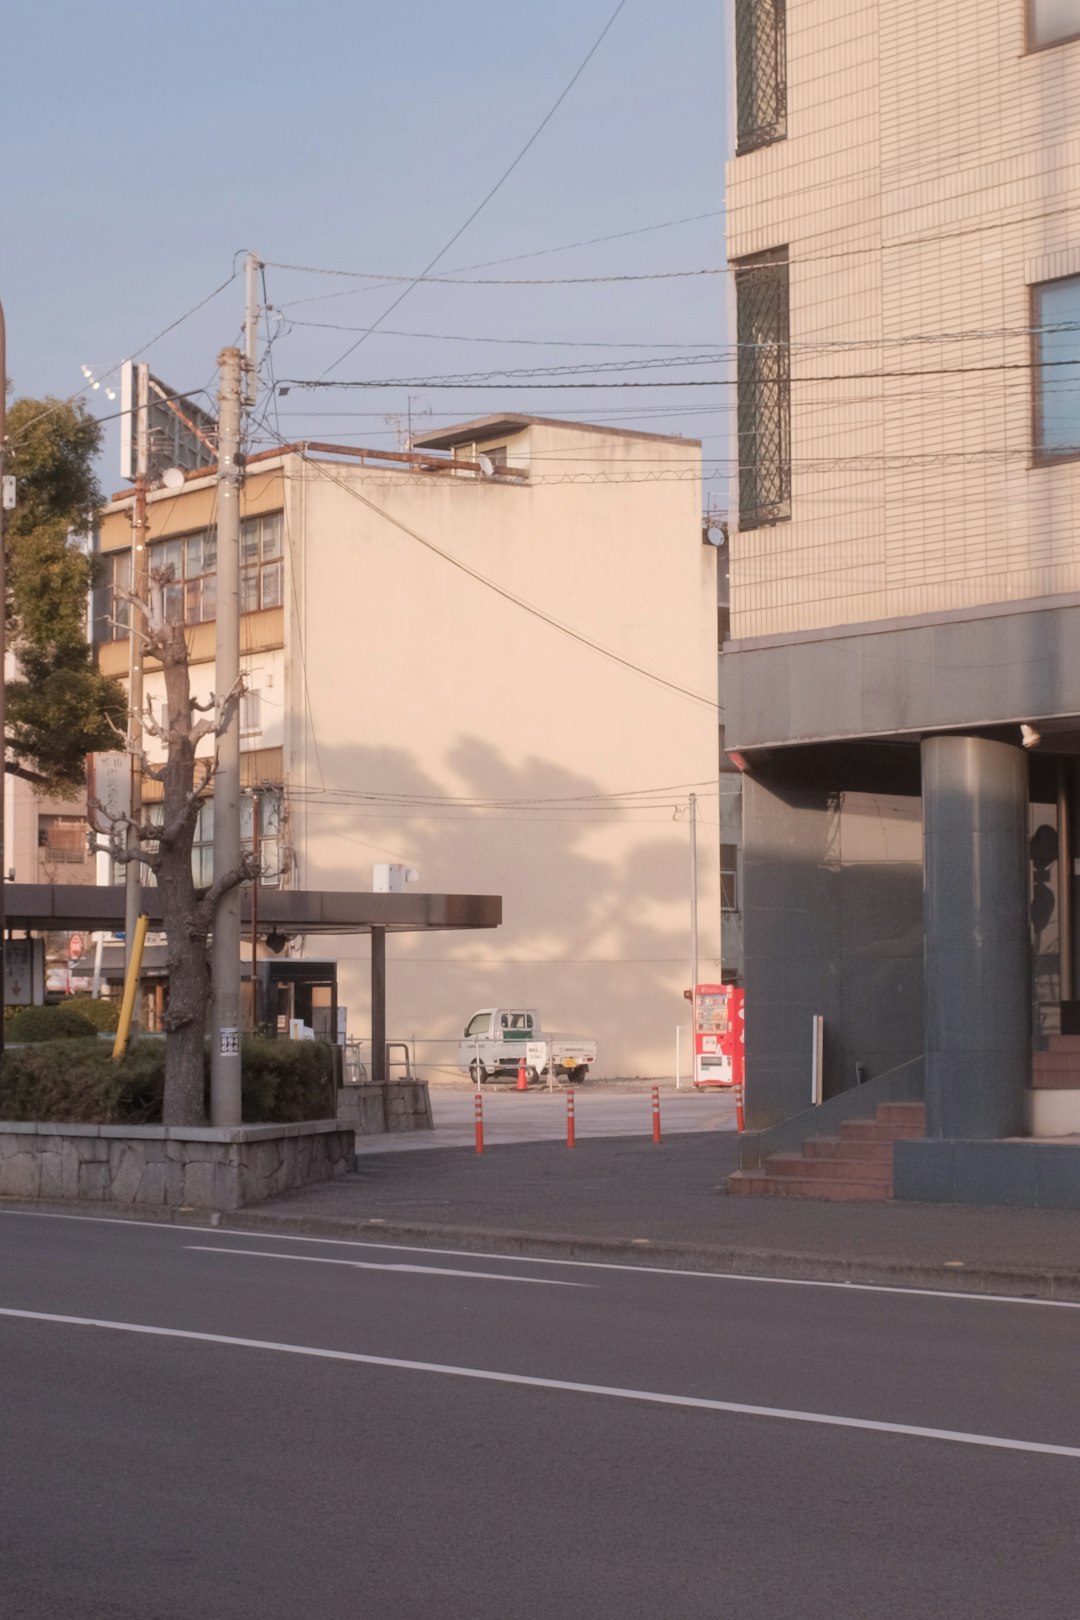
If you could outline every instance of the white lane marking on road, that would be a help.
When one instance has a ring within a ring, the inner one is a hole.
[[[848,1294],[866,1292],[890,1295],[921,1297],[937,1300],[1080,1310],[1080,1301],[964,1291],[951,1288],[932,1288],[838,1280],[781,1277],[752,1273],[736,1273],[634,1264],[562,1259],[557,1257],[499,1253],[357,1239],[340,1239],[274,1232],[271,1240],[314,1245],[384,1250],[517,1264],[622,1272],[638,1276],[760,1284],[775,1286],[837,1290]],[[216,1228],[178,1222],[162,1222],[116,1217],[96,1217],[30,1210],[0,1210],[0,1216],[116,1225],[131,1229],[149,1228],[182,1234],[201,1233],[208,1235],[257,1236],[262,1234],[241,1228]],[[546,1233],[530,1234],[538,1242],[546,1241]]]
[[[288,1254],[212,1245],[184,1245],[185,1249],[195,1252],[277,1259],[295,1262],[341,1266],[385,1272],[419,1274],[442,1277],[453,1277],[535,1285],[577,1288],[590,1288],[595,1285],[551,1278],[529,1277],[441,1267],[352,1260],[308,1255]]]
[[[291,1344],[177,1329],[0,1307],[0,1316],[55,1325],[66,1325],[293,1355],[312,1358],[574,1394],[582,1394],[643,1403],[923,1439],[987,1448],[1080,1459],[1080,1447],[1075,1447],[865,1419],[576,1382]]]

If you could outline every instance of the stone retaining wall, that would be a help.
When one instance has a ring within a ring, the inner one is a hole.
[[[255,1125],[232,1128],[184,1128],[153,1126],[106,1126],[0,1121],[0,1196],[61,1201],[72,1200],[229,1211],[270,1198],[290,1189],[332,1179],[353,1169],[354,1129],[333,1119],[288,1125]]]
[[[433,1125],[428,1083],[416,1080],[398,1080],[380,1084],[369,1082],[340,1088],[338,1092],[338,1120],[356,1129],[358,1134],[369,1135],[432,1129]]]

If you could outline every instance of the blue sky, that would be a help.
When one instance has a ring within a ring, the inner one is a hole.
[[[188,0],[182,7],[149,0],[21,0],[6,13],[1,105],[0,291],[8,321],[8,369],[16,394],[69,394],[81,387],[84,362],[103,374],[226,279],[241,248],[274,263],[404,274],[419,271],[459,227],[543,117],[612,13],[615,0],[550,0],[537,7],[485,0],[370,5],[361,0]],[[722,264],[725,45],[723,0],[629,0],[596,55],[520,167],[443,261],[442,271],[698,215],[715,217],[477,272],[497,276],[631,275]],[[603,345],[722,344],[725,331],[725,276],[584,286],[418,287],[334,375],[341,378],[422,377],[511,366],[608,361],[642,353]],[[568,415],[705,437],[707,454],[724,457],[729,390],[673,389],[537,392],[495,384],[478,392],[396,388],[362,393],[293,393],[278,402],[283,433],[392,447],[408,393],[419,428],[502,408]],[[271,268],[265,273],[277,376],[310,377],[324,372],[358,334],[298,322],[361,326],[380,314],[400,289]],[[237,338],[244,294],[239,280],[147,352],[153,372],[182,390],[211,385],[217,351]],[[104,481],[117,487],[112,441]],[[112,409],[99,392],[89,397],[99,415]]]

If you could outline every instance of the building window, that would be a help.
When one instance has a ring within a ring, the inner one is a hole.
[[[126,638],[129,632],[130,618],[130,606],[127,596],[131,587],[131,551],[127,549],[102,556],[94,595],[95,621],[95,640],[108,641]]]
[[[244,520],[241,525],[241,613],[280,607],[283,601],[282,516],[281,512]]]
[[[283,801],[281,789],[268,787],[245,792],[240,800],[241,847],[246,853],[255,847],[255,818],[258,813],[259,851],[263,887],[281,887],[285,854],[282,839]],[[196,888],[209,888],[213,877],[214,801],[209,797],[200,804],[195,826],[192,847],[192,873]],[[148,819],[154,824],[162,824],[164,806],[158,802],[147,806]],[[142,868],[144,885],[155,886],[157,877],[146,868]],[[122,877],[114,874],[114,881],[123,881]],[[85,823],[83,823],[83,841],[85,846]]]
[[[737,405],[740,527],[746,530],[791,518],[791,444],[789,270],[786,248],[739,262],[736,268],[737,325]]]
[[[720,865],[721,909],[725,912],[733,912],[738,909],[737,878],[737,845],[721,843],[720,848]]]
[[[1037,286],[1033,289],[1034,401],[1034,447],[1036,459],[1043,462],[1080,456],[1080,274]]]
[[[242,737],[261,734],[261,692],[257,689],[246,689],[241,696],[240,705],[240,730]]]
[[[213,620],[216,615],[216,530],[203,530],[189,535],[157,542],[150,547],[149,564],[152,583],[163,590],[164,618],[170,624],[193,624]]]
[[[38,829],[38,843],[44,865],[59,864],[82,864],[88,859],[88,828],[86,819],[51,815],[39,816]]]
[[[737,108],[737,156],[787,137],[786,35],[786,0],[736,0],[735,32]]]
[[[217,533],[211,528],[153,543],[148,554],[152,581],[164,591],[164,616],[169,623],[196,624],[215,620],[217,608]],[[277,607],[283,604],[283,514],[279,512],[243,520],[241,527],[241,613]],[[126,548],[102,557],[103,572],[99,598],[94,598],[97,639],[107,641],[126,638],[130,623],[130,605],[125,595],[131,589],[131,552]]]
[[[1028,0],[1028,43],[1031,48],[1038,49],[1080,37],[1080,0]]]

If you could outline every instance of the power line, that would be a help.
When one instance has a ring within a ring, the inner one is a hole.
[[[338,380],[289,378],[281,380],[280,388],[363,390],[395,388],[426,389],[490,390],[496,386],[518,391],[559,390],[710,388],[735,388],[739,386],[739,378],[701,378],[617,381],[563,381],[505,380],[505,374],[493,372],[456,376]],[[1080,359],[1016,361],[981,365],[868,370],[804,376],[793,375],[789,380],[791,387],[834,382],[872,382],[892,380],[1039,371],[1055,367],[1080,368]],[[753,388],[777,386],[773,379],[754,380],[744,385]]]
[[[720,209],[591,238],[500,258],[458,266],[446,272],[451,275],[463,274],[472,270],[490,268],[606,243],[724,216],[726,210]],[[279,308],[290,309],[305,304],[332,300],[367,292],[382,290],[386,283],[381,282],[371,287],[317,295],[289,301]]]
[[[628,0],[618,0],[613,12],[571,78],[534,131],[484,197],[419,275],[411,279],[402,292],[373,324],[377,327],[396,308],[439,262],[479,215],[522,161],[552,119],[580,78],[625,6]],[[324,375],[328,375],[365,341],[368,334],[364,334],[328,367]]]

